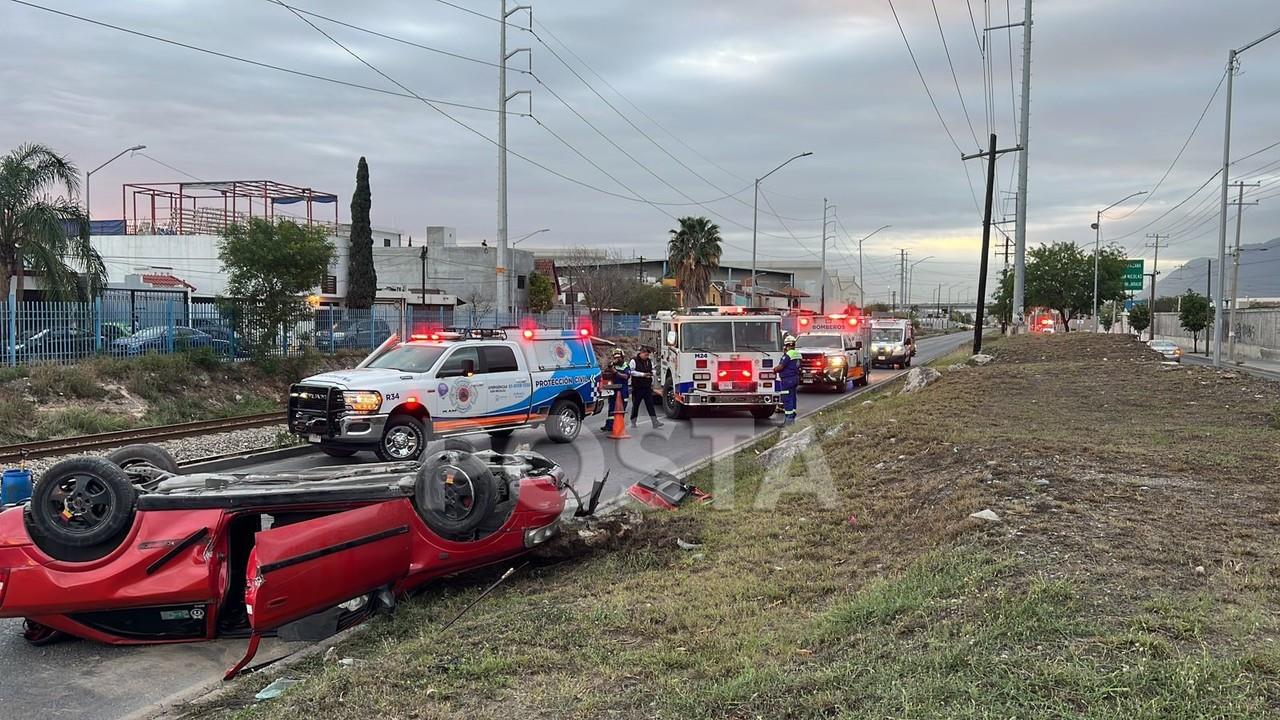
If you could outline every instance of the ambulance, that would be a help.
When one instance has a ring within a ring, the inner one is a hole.
[[[782,317],[771,309],[728,306],[700,306],[684,311],[663,311],[647,319],[641,330],[641,344],[655,349],[653,354],[655,385],[661,388],[665,413],[672,419],[685,419],[691,409],[718,411],[746,411],[758,419],[770,418],[777,411],[779,395],[775,385],[775,366],[782,353]]]

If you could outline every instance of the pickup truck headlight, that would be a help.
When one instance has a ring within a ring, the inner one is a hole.
[[[381,394],[375,391],[343,391],[343,400],[346,408],[350,411],[358,413],[372,413],[377,411],[380,407],[382,403],[382,398]]]
[[[842,356],[836,356],[828,358],[828,365],[835,367],[842,367],[845,363],[845,358]]]

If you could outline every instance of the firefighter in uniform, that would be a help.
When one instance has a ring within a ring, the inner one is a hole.
[[[782,394],[782,398],[784,414],[784,424],[791,424],[796,421],[797,389],[800,383],[801,365],[801,355],[796,348],[796,338],[789,334],[784,337],[782,358],[775,368],[778,388]]]
[[[606,385],[617,386],[611,399],[609,412],[605,416],[603,432],[609,432],[612,427],[613,413],[625,411],[630,377],[630,369],[625,361],[622,349],[615,349],[612,354],[610,363],[602,371],[602,382]]]

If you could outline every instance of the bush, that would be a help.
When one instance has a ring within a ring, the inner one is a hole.
[[[0,439],[8,443],[32,438],[31,430],[35,420],[35,412],[33,404],[14,392],[0,391]]]
[[[40,419],[38,429],[42,437],[67,437],[94,434],[126,429],[134,426],[135,422],[130,417],[90,409],[68,408],[53,413]]]
[[[30,385],[33,394],[39,397],[63,396],[81,399],[100,399],[106,397],[107,391],[99,382],[90,368],[80,365],[71,365],[65,366],[49,364],[38,364],[31,367],[29,371]]]
[[[28,368],[22,365],[11,367],[0,367],[0,384],[11,382],[28,376]]]

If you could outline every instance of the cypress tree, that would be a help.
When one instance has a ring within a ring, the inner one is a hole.
[[[350,250],[348,264],[348,285],[347,308],[370,308],[375,300],[377,282],[372,250],[373,244],[370,218],[371,200],[368,165],[365,158],[361,157],[358,164],[355,189],[351,201],[351,217]]]

